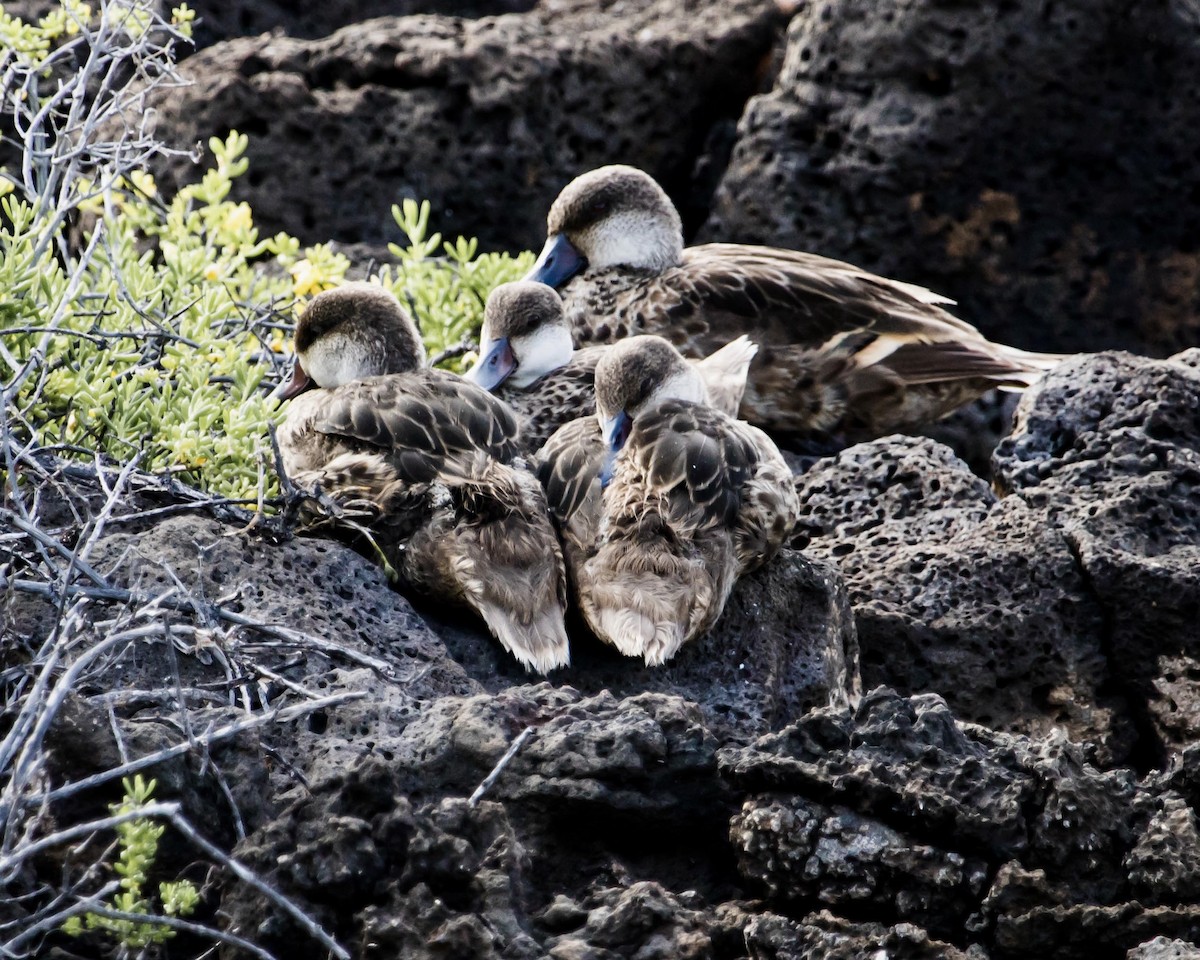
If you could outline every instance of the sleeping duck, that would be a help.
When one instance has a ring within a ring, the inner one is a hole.
[[[595,377],[596,416],[568,424],[556,432],[537,455],[537,470],[561,531],[580,609],[594,633],[629,656],[641,656],[649,666],[661,664],[673,657],[682,645],[714,626],[738,577],[767,563],[788,539],[800,509],[789,467],[765,433],[712,407],[701,375],[663,338],[639,335],[618,342],[598,360]]]
[[[426,354],[415,325],[394,296],[381,287],[365,283],[349,283],[315,297],[296,324],[294,373],[274,394],[290,404],[278,437],[284,468],[298,486],[308,489],[314,484],[336,499],[371,504],[373,532],[403,581],[424,594],[473,607],[504,646],[528,668],[544,673],[570,661],[564,622],[566,586],[563,558],[540,485],[518,459],[521,445],[516,417],[504,404],[480,388],[448,372],[423,368]]]
[[[577,418],[590,417],[595,411],[594,374],[597,362],[611,346],[599,345],[576,350],[561,298],[553,289],[539,282],[519,281],[500,285],[491,292],[486,302],[478,361],[464,377],[493,392],[515,410],[521,420],[521,433],[529,450],[537,450],[557,428]],[[758,348],[743,335],[696,363],[714,406],[735,416],[745,389],[748,366]]]
[[[548,211],[546,244],[527,279],[543,282],[561,291],[576,346],[608,342],[641,333],[661,334],[689,357],[703,356],[739,334],[747,334],[759,344],[741,409],[742,417],[782,437],[808,439],[837,435],[850,442],[928,424],[994,387],[1022,389],[1061,359],[992,343],[970,325],[943,309],[953,302],[919,286],[878,276],[848,264],[806,253],[763,246],[717,243],[684,248],[680,218],[665,191],[643,171],[615,164],[584,173],[565,187]]]

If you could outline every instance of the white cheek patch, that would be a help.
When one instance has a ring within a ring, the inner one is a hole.
[[[565,325],[556,324],[538,329],[535,333],[511,340],[510,345],[518,364],[517,368],[509,378],[509,383],[523,389],[547,374],[564,366],[569,362],[574,352],[572,335]]]
[[[653,395],[654,400],[677,399],[695,403],[706,404],[710,403],[708,392],[702,379],[698,372],[689,364],[685,369],[680,370],[667,378],[658,386]]]
[[[363,344],[340,335],[334,334],[322,338],[312,345],[301,358],[301,366],[319,387],[330,389],[369,376],[376,372],[375,365]]]
[[[658,222],[647,214],[630,211],[615,213],[586,231],[581,246],[585,246],[589,268],[596,269],[621,266],[661,270],[677,263],[681,254],[681,240],[671,225]]]

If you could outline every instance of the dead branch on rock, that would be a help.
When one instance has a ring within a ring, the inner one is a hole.
[[[149,803],[132,812],[70,823],[64,801],[91,803],[122,778],[188,755],[230,803],[238,837],[246,834],[233,794],[209,750],[245,733],[299,721],[368,695],[360,690],[325,696],[288,674],[308,656],[366,667],[391,681],[404,681],[398,669],[383,659],[230,609],[230,598],[213,602],[167,569],[171,584],[147,590],[121,576],[121,565],[96,560],[113,528],[135,529],[175,514],[199,513],[280,541],[291,537],[283,498],[267,498],[268,461],[260,463],[257,496],[245,500],[211,495],[182,482],[172,466],[155,473],[142,469],[143,437],[120,436],[120,463],[87,446],[98,436],[86,430],[56,445],[39,446],[38,411],[59,402],[51,387],[64,359],[48,360],[60,338],[138,353],[136,371],[158,368],[171,345],[201,346],[174,327],[188,303],[158,304],[116,267],[102,292],[86,286],[99,264],[117,262],[118,233],[93,216],[101,206],[110,218],[152,155],[178,153],[156,139],[147,98],[163,87],[180,83],[171,52],[186,33],[149,0],[96,0],[91,21],[74,23],[39,58],[25,59],[16,48],[0,49],[0,95],[11,146],[21,152],[20,168],[0,174],[33,211],[29,262],[61,269],[62,281],[36,312],[18,313],[2,332],[22,337],[23,350],[0,342],[0,663],[0,903],[20,904],[20,914],[0,916],[0,956],[38,956],[66,919],[88,913],[188,932],[248,955],[272,959],[272,953],[242,936],[191,920],[118,911],[108,899],[118,886],[107,878],[116,843],[97,842],[122,823],[146,817],[170,823],[215,870],[259,890],[334,957],[350,955],[304,910],[199,832],[175,801]],[[121,762],[92,774],[101,762],[72,773],[55,753],[56,737],[75,703],[117,744]],[[170,666],[164,689],[148,689],[162,674],[113,691],[110,670],[151,653]],[[178,732],[178,742],[139,756],[128,735],[134,714]],[[261,305],[240,304],[221,329],[274,329]],[[127,331],[101,329],[118,308],[135,315]],[[267,335],[256,330],[265,357],[278,369]],[[210,682],[184,683],[180,663]]]
[[[509,764],[533,733],[533,726],[527,726],[515,739],[490,772],[470,796],[468,800],[468,806],[475,807],[485,794],[494,784],[505,768]]]

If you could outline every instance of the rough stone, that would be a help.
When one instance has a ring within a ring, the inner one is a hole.
[[[1101,354],[1064,363],[1027,392],[1020,405],[1014,433],[998,447],[995,459],[997,484],[1045,516],[1048,524],[1060,528],[1103,618],[1102,636],[1115,677],[1146,707],[1147,721],[1164,746],[1183,747],[1200,721],[1192,664],[1200,654],[1200,636],[1194,627],[1200,615],[1200,374],[1185,362],[1148,360],[1120,354]]]
[[[890,960],[986,960],[986,956],[973,950],[965,952],[947,943],[935,940],[918,927],[905,923],[890,927],[878,923],[849,921],[823,910],[798,922],[779,915],[764,914],[752,920],[746,928],[745,938],[750,960],[862,960],[867,957],[886,957]]]
[[[803,903],[817,901],[843,914],[866,914],[883,919],[903,918],[919,924],[935,936],[952,937],[959,933],[969,914],[976,909],[989,874],[987,862],[918,841],[872,818],[841,807],[815,803],[800,797],[763,796],[749,798],[731,824],[731,841],[737,851],[741,873],[765,887],[772,901]]]
[[[957,716],[998,729],[1042,734],[1062,726],[1076,739],[1093,743],[1104,762],[1117,762],[1127,756],[1134,736],[1120,697],[1112,695],[1102,641],[1103,614],[1063,533],[1043,523],[1039,514],[1016,497],[998,501],[990,489],[944,447],[928,439],[892,437],[853,447],[815,466],[796,481],[803,508],[795,542],[808,556],[836,563],[845,578],[858,629],[864,685],[888,684],[906,692],[936,691],[947,699]]]
[[[606,690],[621,698],[649,692],[676,695],[698,704],[706,725],[721,739],[747,740],[794,720],[813,707],[849,703],[859,696],[858,649],[853,617],[842,581],[834,566],[785,549],[769,566],[739,581],[717,625],[708,633],[688,645],[668,664],[650,670],[593,638],[579,617],[570,624],[572,665],[552,674],[552,680],[595,696]],[[522,682],[527,674],[474,624],[421,608],[466,672],[492,692]]]
[[[953,838],[954,851],[997,863],[1017,858],[1026,868],[1043,869],[1051,880],[1069,881],[1077,895],[1111,900],[1123,891],[1127,873],[1121,860],[1135,845],[1137,824],[1149,815],[1135,804],[1136,786],[1128,770],[1101,773],[1085,763],[1078,747],[1057,736],[1033,741],[956,722],[942,699],[928,694],[905,699],[882,687],[865,696],[857,711],[817,710],[779,733],[766,735],[750,747],[729,747],[718,752],[720,770],[734,785],[745,790],[793,793],[822,804],[843,806],[877,820],[913,838]]]
[[[311,796],[298,801],[236,848],[235,853],[277,888],[281,888],[340,942],[356,945],[355,955],[363,958],[467,956],[485,958],[534,958],[542,955],[524,928],[521,877],[529,864],[501,805],[485,801],[475,806],[461,799],[449,799],[417,809],[403,795],[388,764],[374,758],[314,786]],[[231,889],[222,904],[231,930],[249,936],[275,953],[309,941],[275,902],[253,889]]]
[[[703,913],[688,907],[683,900],[656,883],[641,880],[626,888],[607,888],[590,895],[584,921],[577,930],[547,939],[545,946],[549,956],[555,960],[601,960],[605,958],[636,957],[642,960],[707,960],[713,956],[711,922]]]
[[[159,137],[187,145],[234,128],[250,136],[249,171],[236,186],[236,199],[248,199],[263,233],[284,230],[310,243],[332,240],[374,243],[404,239],[388,211],[404,197],[430,200],[436,227],[447,235],[477,236],[486,247],[538,248],[544,239],[546,210],[563,185],[578,173],[617,159],[637,164],[659,178],[673,195],[686,197],[696,161],[714,131],[728,128],[757,84],[754,66],[771,51],[783,18],[776,5],[747,0],[680,5],[673,0],[627,0],[616,10],[599,10],[584,0],[560,0],[521,14],[470,20],[431,16],[389,17],[349,25],[326,39],[304,40],[278,36],[234,39],[199,52],[182,65],[194,86],[166,92],[156,103]],[[170,161],[156,169],[164,190],[197,175],[190,163]]]
[[[1195,811],[1180,797],[1168,794],[1162,797],[1160,809],[1155,812],[1135,846],[1125,858],[1130,881],[1142,902],[1150,904],[1187,902],[1200,900],[1200,838]]]
[[[1176,939],[1158,936],[1130,950],[1126,956],[1126,960],[1198,960],[1200,956],[1200,949],[1195,944]]]
[[[525,11],[534,6],[535,0],[336,0],[332,2],[292,4],[284,0],[249,0],[245,2],[224,3],[214,0],[197,0],[193,7],[198,15],[194,35],[196,47],[202,49],[222,40],[277,31],[298,38],[322,38],[344,26],[384,16],[409,16],[423,14],[437,14],[462,17],[476,17]]]
[[[1100,956],[1120,957],[1152,937],[1162,936],[1190,941],[1200,940],[1200,908],[1195,905],[1146,908],[1136,901],[1107,906],[1087,904],[1069,906],[1037,907],[1021,915],[998,918],[991,956],[996,960],[1016,960],[1033,956],[1067,960],[1086,960]]]
[[[510,760],[489,790],[489,796],[508,801],[563,807],[603,808],[622,815],[678,821],[693,814],[704,817],[703,806],[719,797],[722,791],[714,776],[717,742],[704,725],[698,708],[677,697],[651,693],[621,700],[606,692],[587,698],[571,688],[543,685],[514,687],[499,694],[440,699],[396,739],[393,761],[404,774],[407,794],[419,800],[451,793],[469,793],[480,784],[524,729],[533,728],[533,735]]]
[[[1200,67],[1196,9],[1188,3],[1128,4],[1125,0],[960,4],[934,0],[825,0],[801,5],[790,23],[784,64],[771,92],[750,100],[739,124],[736,145],[701,238],[763,243],[812,250],[934,288],[959,300],[962,315],[997,340],[1044,350],[1144,349],[1163,353],[1196,343],[1200,266],[1191,236],[1198,202],[1189,172],[1200,142],[1197,93],[1187,83]]]

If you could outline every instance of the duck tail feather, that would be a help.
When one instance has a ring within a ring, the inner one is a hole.
[[[745,391],[750,363],[758,352],[758,345],[746,335],[741,335],[707,357],[696,362],[696,367],[704,381],[713,405],[731,416],[736,416]]]
[[[511,611],[493,603],[482,602],[474,605],[493,634],[508,651],[529,670],[542,674],[570,664],[570,652],[563,611],[558,605],[551,605],[535,613],[528,623],[521,623],[513,616]]]

